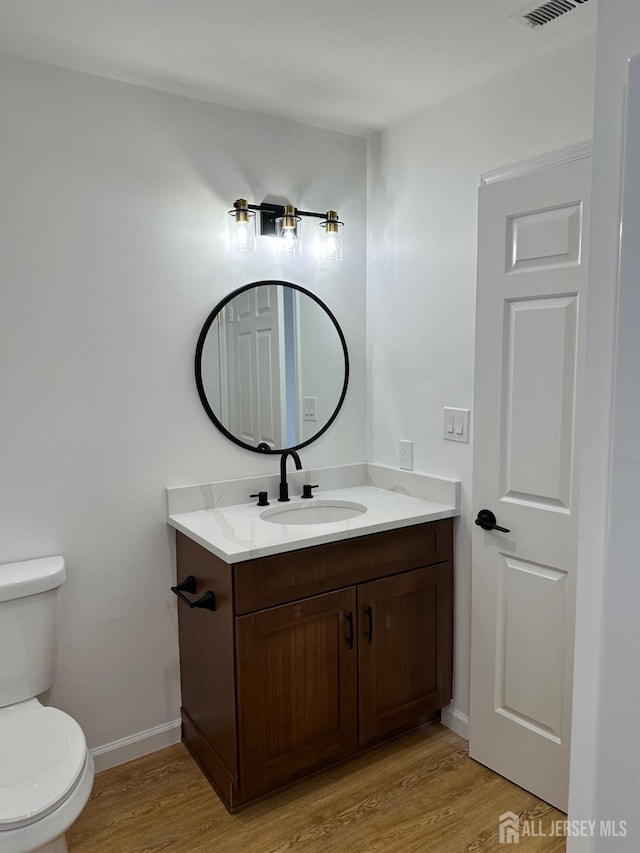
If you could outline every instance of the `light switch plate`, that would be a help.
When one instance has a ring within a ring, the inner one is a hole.
[[[306,421],[317,421],[316,408],[316,397],[314,396],[303,397],[303,419]]]
[[[408,440],[399,440],[399,468],[406,470],[413,470],[413,442]]]
[[[469,443],[469,438],[470,410],[444,407],[443,430],[443,438],[447,440]]]

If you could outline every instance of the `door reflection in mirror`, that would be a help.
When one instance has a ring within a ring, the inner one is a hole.
[[[334,316],[315,295],[297,285],[275,281],[264,281],[248,285],[232,293],[211,312],[199,338],[196,354],[196,380],[200,397],[209,416],[227,437],[246,448],[263,452],[280,452],[284,449],[305,446],[324,432],[335,418],[345,396],[349,370],[346,340]]]

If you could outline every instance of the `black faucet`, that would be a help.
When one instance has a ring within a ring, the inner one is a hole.
[[[279,502],[288,502],[290,499],[288,493],[288,486],[286,476],[286,462],[288,455],[293,458],[297,470],[301,470],[302,464],[298,454],[295,450],[289,449],[283,452],[281,456],[280,467]]]

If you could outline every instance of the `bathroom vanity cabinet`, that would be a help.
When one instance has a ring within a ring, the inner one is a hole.
[[[179,606],[179,621],[183,739],[230,812],[281,786],[439,716],[439,709],[450,701],[452,673],[452,518],[229,564],[178,531],[176,535],[178,583],[191,574],[196,580],[196,599],[209,589],[216,595],[216,611]]]

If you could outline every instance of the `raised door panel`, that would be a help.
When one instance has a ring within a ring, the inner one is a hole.
[[[452,565],[447,563],[372,582],[358,586],[360,699],[359,718],[361,744],[376,740],[387,734],[425,722],[450,699],[452,630]]]
[[[355,641],[355,589],[347,589],[236,618],[237,670],[240,747],[240,782],[243,798],[252,798],[353,752],[357,745],[357,681]]]

